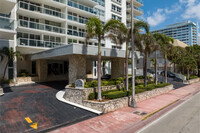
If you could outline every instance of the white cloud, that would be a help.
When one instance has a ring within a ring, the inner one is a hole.
[[[186,4],[186,8],[184,12],[181,16],[183,17],[181,18],[188,19],[195,19],[200,20],[200,2],[196,2],[196,0],[180,0],[180,3]]]
[[[166,20],[166,16],[163,9],[157,9],[157,11],[152,14],[152,16],[147,17],[147,21],[149,24],[149,25],[153,27],[158,25]]]

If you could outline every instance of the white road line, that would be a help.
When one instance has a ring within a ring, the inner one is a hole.
[[[168,115],[182,106],[186,103],[192,100],[193,96],[191,97],[187,100],[182,103],[174,108],[168,112],[166,113],[162,116],[157,119],[144,127],[135,133],[140,133],[146,129],[154,124],[155,124],[162,119]],[[196,94],[196,95],[200,94],[200,92]],[[195,96],[195,95],[194,94],[194,96]]]

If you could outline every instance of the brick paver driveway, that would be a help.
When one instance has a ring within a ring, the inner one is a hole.
[[[0,133],[6,133],[37,132],[46,131],[50,129],[65,125],[70,125],[77,122],[81,121],[97,116],[96,114],[87,111],[61,102],[57,100],[55,96],[58,91],[64,89],[65,83],[63,82],[50,82],[52,83],[41,84],[23,85],[25,86],[6,88],[4,91],[5,95],[0,97]],[[36,130],[30,126],[37,122],[38,129]],[[25,120],[26,116],[30,118],[29,123]]]

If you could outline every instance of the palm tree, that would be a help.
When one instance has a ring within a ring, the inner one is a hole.
[[[117,23],[120,23],[116,26],[117,25],[112,25],[115,26],[115,34],[110,34],[106,36],[110,37],[113,40],[115,44],[117,44],[121,45],[125,43],[126,43],[126,55],[125,59],[126,65],[125,69],[126,75],[126,90],[128,90],[128,65],[129,59],[128,61],[129,55],[129,45],[131,41],[131,29],[126,27],[123,23],[119,22]],[[140,29],[145,29],[146,32],[149,32],[149,26],[146,22],[140,21],[135,23],[134,24],[134,35],[135,47],[140,51],[142,51],[141,38],[140,33]]]
[[[161,43],[159,43],[161,51],[164,57],[165,63],[164,67],[165,75],[165,83],[167,83],[167,55],[170,50],[172,50],[173,46],[171,45],[174,43],[174,39],[171,37],[166,36],[166,35],[163,34],[159,37],[161,37]]]
[[[92,38],[96,37],[98,41],[98,68],[97,66],[98,74],[98,100],[100,101],[102,100],[101,93],[101,40],[105,38],[105,37],[110,38],[114,36],[115,36],[116,31],[119,31],[118,28],[123,26],[121,22],[120,24],[118,20],[109,20],[103,27],[101,20],[95,17],[91,17],[93,18],[90,18],[86,25],[86,29],[87,33],[86,38],[86,45],[88,41],[88,40]],[[107,36],[105,35],[106,33],[108,34]]]
[[[0,56],[2,56],[2,57],[7,59],[5,69],[4,67],[3,81],[5,78],[5,74],[8,67],[8,65],[9,63],[14,61],[15,57],[19,58],[23,58],[22,57],[19,51],[16,51],[16,53],[12,47],[10,48],[5,47],[1,50],[0,51]]]
[[[151,54],[154,50],[156,46],[156,44],[155,46],[156,41],[152,34],[149,32],[142,35],[143,54],[144,52],[143,64],[144,62],[143,67],[144,74],[143,72],[144,78],[144,84],[146,88],[147,84],[147,56]]]

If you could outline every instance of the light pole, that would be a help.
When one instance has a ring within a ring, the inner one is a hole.
[[[131,53],[132,57],[132,97],[131,102],[129,106],[133,107],[134,108],[138,107],[136,106],[135,95],[135,62],[134,47],[134,32],[133,34],[134,26],[134,20],[133,22],[134,16],[134,10],[133,12],[134,5],[133,0],[131,0],[131,33],[132,47],[132,55]]]

